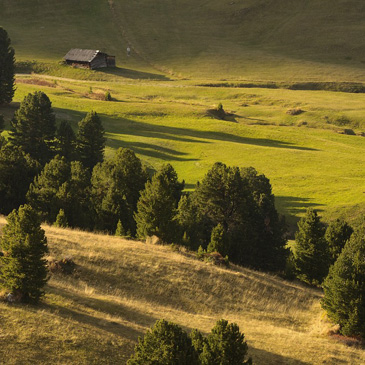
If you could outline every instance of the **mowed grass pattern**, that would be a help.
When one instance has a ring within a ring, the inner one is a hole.
[[[229,269],[220,268],[198,261],[192,252],[173,252],[170,246],[156,246],[134,241],[127,241],[120,238],[45,226],[50,248],[50,258],[72,257],[77,265],[77,271],[71,276],[53,274],[46,288],[46,296],[39,306],[0,304],[1,337],[0,358],[7,364],[53,363],[106,364],[125,363],[133,351],[136,342],[157,319],[164,318],[179,324],[188,331],[197,328],[207,334],[218,319],[223,318],[238,323],[248,342],[250,353],[256,364],[359,364],[365,361],[364,351],[355,347],[348,347],[324,334],[331,325],[326,321],[319,304],[322,292],[291,282],[287,282],[277,277],[234,266]],[[1,224],[6,223],[2,217]]]

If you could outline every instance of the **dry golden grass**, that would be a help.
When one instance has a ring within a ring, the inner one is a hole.
[[[195,327],[207,334],[218,319],[224,318],[238,323],[247,338],[251,356],[256,364],[365,364],[365,351],[359,348],[346,346],[325,335],[331,324],[327,323],[319,304],[321,292],[295,283],[288,282],[274,276],[234,266],[228,269],[219,268],[199,261],[190,252],[175,252],[168,246],[156,246],[109,236],[45,226],[50,248],[50,257],[57,259],[71,256],[78,266],[73,276],[53,274],[46,288],[46,295],[41,304],[36,306],[12,305],[0,302],[0,363],[13,364],[44,363],[81,364],[123,364],[130,356],[137,340],[157,319],[164,318],[177,323],[189,331]],[[0,219],[0,226],[6,222]]]

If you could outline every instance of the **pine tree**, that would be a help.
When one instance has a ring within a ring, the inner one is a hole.
[[[125,237],[126,234],[123,226],[121,220],[119,220],[117,224],[117,227],[115,232],[115,236],[124,237]]]
[[[113,158],[97,165],[93,170],[92,179],[92,198],[97,217],[97,228],[103,230],[107,230],[111,233],[115,231],[119,219],[126,232],[130,231],[134,237],[136,230],[136,225],[133,215],[137,208],[137,203],[140,196],[140,191],[143,190],[147,177],[140,160],[131,149],[119,148]]]
[[[162,364],[167,365],[196,365],[200,364],[197,353],[192,345],[192,342],[189,336],[176,324],[164,320],[160,320],[155,323],[152,329],[148,330],[144,337],[138,339],[138,343],[135,348],[135,353],[127,362],[128,365]]]
[[[68,223],[67,218],[63,209],[60,209],[55,221],[54,226],[57,227],[64,228],[68,227]]]
[[[69,122],[63,120],[58,127],[56,136],[57,140],[57,153],[60,155],[65,157],[68,161],[72,161],[75,157],[75,151],[76,137],[74,132]]]
[[[8,215],[13,209],[17,209],[21,205],[26,203],[26,194],[33,179],[39,173],[41,168],[39,163],[26,154],[19,148],[7,144],[0,149],[0,214]]]
[[[15,75],[15,63],[14,50],[11,46],[11,42],[6,31],[0,26],[0,105],[7,104],[11,102],[14,95],[15,87],[14,89]]]
[[[209,244],[207,248],[207,252],[210,253],[214,252],[218,252],[223,256],[225,256],[228,250],[228,249],[227,245],[225,241],[225,232],[223,226],[219,223],[217,226],[213,228],[211,235],[211,239]]]
[[[339,324],[341,333],[345,335],[358,335],[365,338],[365,225],[364,225],[354,232],[350,239],[345,245],[337,260],[330,269],[329,274],[323,283],[324,295],[322,306],[327,312],[328,316],[337,324]]]
[[[324,238],[324,227],[319,218],[316,211],[310,208],[306,212],[305,218],[304,216],[298,223],[298,230],[295,236],[296,244],[294,254],[294,260],[296,269],[299,273],[298,277],[302,280],[310,284],[321,284],[324,278],[327,276],[329,267],[330,259],[326,242]]]
[[[244,334],[240,332],[238,325],[234,323],[228,324],[228,321],[223,319],[218,321],[202,345],[203,350],[200,355],[201,364],[206,365],[235,365],[250,364],[252,363],[251,359],[245,360],[247,354],[248,348],[247,344],[244,339],[245,338]],[[201,342],[197,341],[195,335],[195,344],[199,344],[201,348]]]
[[[87,167],[91,171],[96,164],[103,161],[104,157],[105,144],[106,140],[104,137],[104,129],[101,121],[97,113],[92,111],[86,115],[84,119],[79,122],[79,127],[76,140],[76,149],[80,160],[86,168]]]
[[[337,259],[346,243],[350,238],[353,232],[352,227],[347,224],[344,220],[338,219],[329,224],[328,228],[326,229],[325,238],[330,252],[331,258],[331,264],[333,264]]]
[[[28,204],[20,207],[18,211],[14,210],[8,217],[8,222],[3,231],[3,235],[0,242],[1,248],[4,253],[0,258],[0,271],[1,285],[17,298],[24,302],[32,301],[37,302],[44,293],[43,288],[47,280],[47,261],[43,258],[48,251],[47,244],[47,240],[44,232],[41,228],[39,218],[33,209]]]
[[[175,171],[172,166],[168,164],[162,167],[160,171],[153,176],[151,181],[147,182],[139,200],[137,206],[137,212],[135,218],[137,225],[137,236],[142,239],[147,236],[156,235],[164,242],[169,243],[173,243],[177,238],[177,224],[175,220],[176,211],[184,184],[179,182]]]
[[[36,160],[43,164],[43,165],[51,159],[53,152],[56,127],[55,124],[55,116],[52,109],[50,100],[47,95],[39,91],[32,94],[28,94],[21,103],[19,108],[16,112],[11,124],[10,141],[14,146],[18,146],[26,153]]]

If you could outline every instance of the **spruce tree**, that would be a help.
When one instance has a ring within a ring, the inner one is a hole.
[[[56,136],[57,140],[57,153],[60,155],[65,157],[68,161],[72,161],[75,157],[75,151],[76,137],[74,132],[69,122],[65,121],[62,121],[59,126],[57,130]]]
[[[54,226],[57,227],[64,228],[68,227],[68,223],[67,218],[63,209],[60,209],[55,221]]]
[[[350,239],[345,245],[337,260],[330,269],[329,274],[323,283],[324,295],[322,302],[322,307],[327,311],[328,317],[336,323],[340,325],[340,330],[343,335],[357,335],[365,338],[365,225],[364,225],[354,232]]]
[[[14,95],[15,87],[14,89],[15,75],[15,63],[14,50],[11,46],[11,42],[6,31],[0,26],[0,105],[7,104],[11,102]]]
[[[50,160],[53,154],[55,134],[56,129],[55,122],[55,116],[52,109],[50,100],[47,95],[39,91],[37,92],[28,94],[21,103],[19,108],[16,112],[11,124],[10,140],[13,145],[21,148],[26,153],[43,165]]]
[[[153,176],[151,181],[147,182],[138,202],[137,207],[137,212],[135,218],[137,225],[137,236],[142,239],[147,236],[156,235],[164,242],[169,243],[173,243],[177,238],[177,223],[175,219],[176,211],[184,184],[178,181],[177,174],[171,165],[167,164],[162,167],[160,171]]]
[[[225,256],[228,250],[227,243],[226,245],[225,238],[225,232],[223,227],[220,223],[215,227],[213,229],[211,235],[211,239],[209,244],[207,248],[207,252],[209,253],[214,252],[218,252],[222,255]]]
[[[23,302],[33,301],[37,302],[44,293],[43,288],[47,280],[47,272],[46,261],[44,257],[48,251],[47,244],[47,240],[44,232],[41,228],[39,219],[35,211],[28,204],[20,207],[18,211],[14,210],[8,217],[8,222],[3,231],[3,235],[0,242],[1,249],[5,255],[0,257],[0,277],[1,286]]]
[[[327,246],[324,236],[324,227],[319,218],[316,211],[309,207],[306,214],[298,223],[298,230],[295,236],[296,244],[294,252],[294,260],[296,269],[298,273],[298,277],[302,280],[310,284],[321,284],[324,278],[327,276],[330,262],[329,252]]]
[[[130,365],[160,364],[167,365],[196,365],[200,364],[197,353],[192,345],[192,342],[189,336],[176,324],[162,320],[158,320],[155,324],[143,337],[138,339],[138,343],[135,348],[135,352],[132,357],[128,360],[127,364]]]
[[[96,112],[92,111],[86,115],[84,119],[79,122],[79,127],[76,139],[76,148],[78,155],[79,160],[91,171],[98,162],[102,162],[104,158],[104,154],[106,138],[105,140],[104,135],[104,129],[101,121],[99,117]]]
[[[333,264],[337,259],[346,243],[350,238],[353,232],[352,227],[348,225],[345,221],[340,219],[336,219],[336,220],[330,223],[326,230],[325,237],[330,253],[331,259],[331,264]]]

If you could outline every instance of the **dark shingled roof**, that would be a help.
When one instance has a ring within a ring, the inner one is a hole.
[[[74,61],[87,62],[91,62],[97,55],[100,51],[98,50],[78,49],[71,49],[64,57],[65,60]]]

